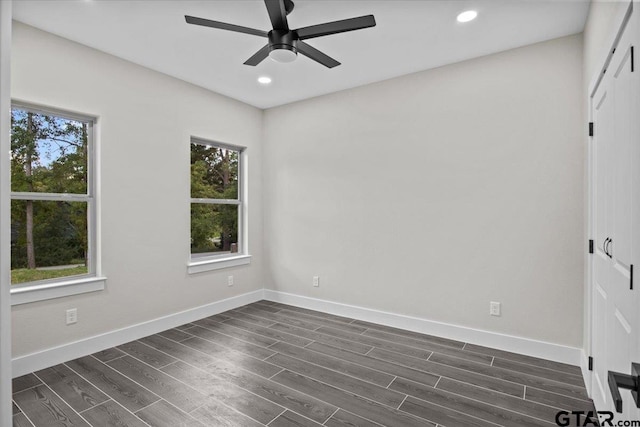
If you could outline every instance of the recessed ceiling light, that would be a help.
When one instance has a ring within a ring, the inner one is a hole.
[[[457,16],[457,21],[463,23],[471,21],[476,18],[478,14],[477,11],[472,10],[468,10],[461,13]]]
[[[272,81],[272,79],[270,77],[266,76],[261,76],[257,79],[259,83],[263,85],[267,85],[271,83]]]

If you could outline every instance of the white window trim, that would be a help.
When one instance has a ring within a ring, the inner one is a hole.
[[[54,115],[62,118],[89,123],[91,131],[89,137],[87,171],[88,185],[86,194],[52,193],[36,193],[10,192],[10,200],[34,200],[51,201],[60,200],[74,202],[86,202],[89,216],[88,227],[90,271],[87,275],[65,277],[41,281],[37,281],[21,284],[11,285],[11,305],[17,305],[103,290],[106,285],[106,278],[100,274],[99,252],[97,243],[99,230],[98,225],[98,201],[96,195],[98,191],[97,160],[98,152],[97,117],[71,112],[56,108],[40,106],[17,100],[13,100],[10,107],[28,110],[35,113]]]
[[[54,282],[31,282],[32,284],[22,286],[18,285],[11,289],[11,306],[46,300],[74,295],[91,292],[100,291],[104,289],[106,284],[106,277],[91,276],[78,278],[68,277],[67,280],[57,280]]]
[[[216,259],[209,258],[201,261],[191,261],[187,266],[188,274],[194,274],[226,268],[250,264],[251,259],[251,255],[240,254],[242,255],[227,256]]]
[[[238,215],[238,240],[240,244],[241,253],[221,254],[199,259],[192,259],[189,247],[188,257],[187,270],[188,274],[195,274],[227,268],[251,264],[251,256],[248,250],[248,211],[247,213],[248,178],[247,174],[248,166],[247,148],[245,147],[227,144],[196,137],[192,137],[190,143],[206,145],[210,145],[239,152],[239,169],[238,173],[239,177],[238,200],[220,199],[212,199],[190,198],[190,203],[222,204],[237,205],[239,210]]]

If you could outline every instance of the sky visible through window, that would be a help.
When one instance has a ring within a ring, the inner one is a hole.
[[[35,140],[37,157],[34,164],[41,167],[50,168],[52,163],[59,159],[66,154],[76,154],[79,143],[77,135],[67,135],[67,141],[60,138],[55,138],[56,133],[55,128],[62,129],[72,127],[80,128],[83,123],[72,120],[49,116],[54,122],[50,124],[41,119],[46,128],[46,133],[43,133],[44,138]],[[28,111],[17,109],[13,109],[15,119],[23,121],[27,120]],[[48,116],[38,115],[34,115],[38,120]]]

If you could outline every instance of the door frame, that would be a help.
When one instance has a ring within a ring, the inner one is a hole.
[[[10,161],[8,153],[10,152],[10,134],[11,82],[10,78],[11,56],[12,0],[4,1],[0,0],[0,161],[0,235],[5,237],[0,242],[0,425],[12,426],[12,383],[11,334],[10,261],[10,241],[6,236],[10,236]]]
[[[626,7],[622,8],[615,20],[615,31],[610,34],[608,42],[605,46],[610,46],[599,63],[603,64],[592,77],[587,91],[587,118],[589,123],[593,122],[593,98],[612,59],[615,50],[630,20],[634,7],[634,0],[629,0]],[[582,370],[589,396],[593,397],[593,372],[588,369],[589,364],[588,357],[593,354],[593,330],[592,326],[593,318],[594,266],[593,256],[586,251],[586,283],[584,335],[587,341],[583,346],[585,353],[582,362]],[[586,181],[587,187],[587,239],[593,239],[595,235],[595,225],[593,219],[595,211],[595,190],[596,186],[594,168],[594,161],[595,151],[593,147],[591,136],[587,136],[587,177]],[[594,247],[599,242],[594,241]],[[597,133],[597,123],[595,131]]]

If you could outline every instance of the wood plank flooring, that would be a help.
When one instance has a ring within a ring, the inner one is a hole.
[[[261,301],[132,342],[23,376],[13,380],[13,427],[83,426],[184,427],[234,426],[241,427],[344,427],[348,426],[381,427],[439,426],[443,427],[554,426],[557,411],[593,410],[578,367],[314,311],[267,301]]]

